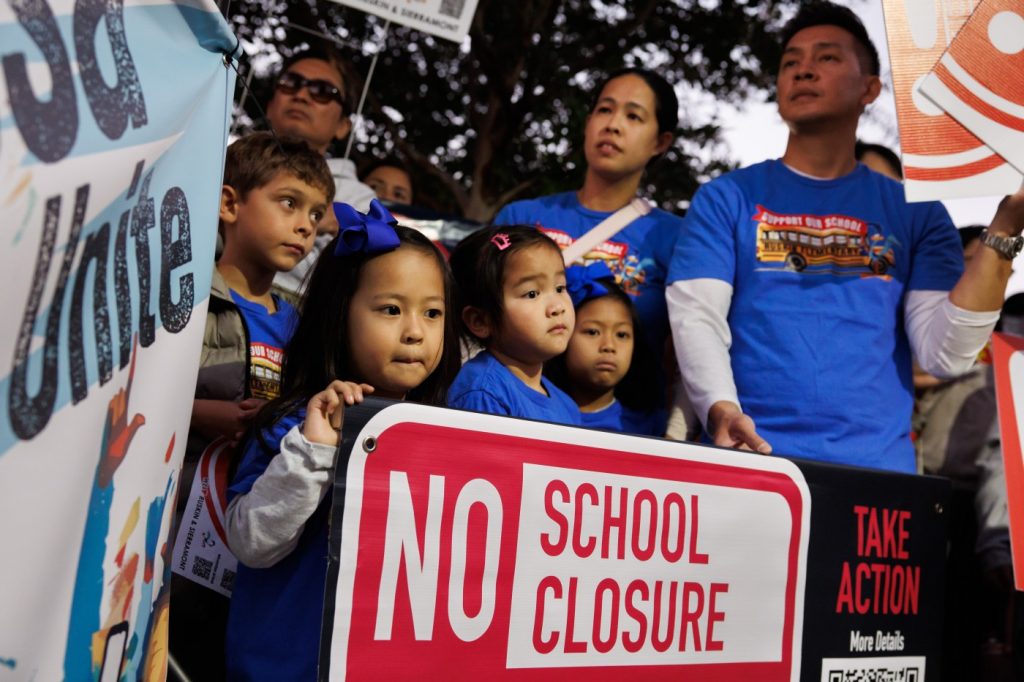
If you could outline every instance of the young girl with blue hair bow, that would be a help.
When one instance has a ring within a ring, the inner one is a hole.
[[[665,397],[659,394],[654,376],[655,367],[643,338],[643,330],[631,298],[617,286],[610,270],[600,261],[587,266],[573,266],[566,270],[567,287],[576,311],[576,325],[565,352],[544,365],[544,375],[572,397],[579,407],[583,426],[636,434],[663,437],[666,429]]]
[[[227,643],[228,679],[316,680],[328,552],[328,523],[334,467],[345,409],[370,395],[444,406],[448,387],[459,369],[459,349],[450,270],[437,248],[417,231],[397,225],[386,209],[374,200],[366,216],[344,203],[333,206],[341,231],[318,259],[303,297],[299,323],[285,354],[280,397],[265,405],[255,420],[237,473],[228,491],[227,530],[230,547],[240,561],[230,608]]]

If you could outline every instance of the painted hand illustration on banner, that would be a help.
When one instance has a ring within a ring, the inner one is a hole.
[[[126,460],[133,439],[147,421],[142,413],[131,414],[129,405],[135,373],[138,344],[136,337],[126,385],[109,401],[79,557],[64,662],[64,679],[117,680],[125,671],[125,661],[132,661],[131,669],[137,669],[143,656],[151,659],[150,649],[166,650],[166,598],[152,601],[156,547],[167,501],[173,489],[173,474],[168,479],[164,494],[150,501],[146,521],[146,554],[140,577],[140,555],[136,552],[127,555],[129,541],[138,528],[141,500],[137,496],[121,523],[117,551],[111,563],[106,561],[108,539],[113,524],[112,505],[115,495],[115,474]],[[172,433],[164,458],[165,463],[170,459],[175,439]],[[155,638],[150,624],[164,626]],[[130,616],[137,596],[139,607],[134,619]],[[141,576],[141,594],[135,594]],[[166,571],[161,583],[167,586]],[[102,611],[104,603],[108,604],[105,616]],[[164,547],[160,553],[166,558]]]

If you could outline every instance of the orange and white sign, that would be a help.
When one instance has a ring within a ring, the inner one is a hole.
[[[329,674],[330,680],[378,678],[384,660],[391,679],[564,679],[567,675],[599,680],[638,676],[644,679],[799,680],[811,495],[799,467],[787,460],[658,440],[404,404],[377,413],[356,438],[346,471]]]
[[[895,98],[903,158],[907,201],[920,201],[1011,194],[1021,186],[1022,174],[991,148],[921,92],[921,86],[979,3],[975,0],[883,0]]]
[[[998,333],[993,335],[993,344],[998,413],[1006,481],[1010,522],[1011,546],[1016,590],[1024,590],[1024,452],[1022,448],[1021,435],[1024,431],[1024,338]]]
[[[1024,172],[1024,0],[983,0],[954,40],[933,71],[922,83],[921,91],[1015,167],[1019,171]]]

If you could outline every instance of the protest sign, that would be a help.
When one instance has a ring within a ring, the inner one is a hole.
[[[1021,435],[1024,431],[1024,338],[996,332],[993,336],[993,348],[997,402],[1009,514],[1011,548],[1016,590],[1024,590],[1024,448],[1022,448]]]
[[[235,448],[226,438],[218,438],[211,443],[199,458],[172,555],[172,572],[211,589],[227,597],[231,596],[239,562],[228,546],[226,534],[226,520],[228,475]]]
[[[997,153],[920,92],[921,85],[978,4],[977,0],[940,0],[933,2],[883,0],[883,4],[903,162],[905,191],[908,201],[920,201],[1009,194],[1019,189],[1023,175]]]
[[[212,0],[100,2],[40,1],[0,3],[0,90],[1,223],[6,227],[0,267],[5,277],[0,299],[10,321],[0,334],[0,356],[8,362],[0,376],[3,422],[0,426],[0,536],[3,540],[3,577],[0,587],[0,679],[162,679],[166,672],[170,522],[188,429],[211,274],[227,126],[235,79],[223,60],[237,44]]]
[[[467,35],[479,0],[418,0],[414,4],[403,0],[331,0],[381,17],[391,22],[417,29],[435,36],[460,43]]]
[[[922,83],[920,91],[1015,167],[1017,171],[1024,173],[1024,0],[982,0],[935,67]]]
[[[937,512],[947,488],[942,481],[803,463],[683,443],[404,404],[379,409],[383,401],[371,400],[347,412],[333,502],[331,548],[320,679],[534,679],[553,680],[584,673],[588,678],[818,680],[829,670],[915,671],[921,680],[929,660],[935,663],[941,617],[943,526]],[[820,502],[810,494],[816,477],[821,485]],[[809,541],[820,533],[818,552]]]

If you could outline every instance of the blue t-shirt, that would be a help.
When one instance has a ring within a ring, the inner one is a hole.
[[[305,526],[296,548],[271,567],[258,569],[239,564],[230,605],[226,645],[228,678],[251,680],[316,680],[328,555],[328,522],[332,496],[329,491]],[[254,483],[265,471],[278,450],[278,445],[290,429],[304,420],[305,413],[304,408],[285,417],[262,435],[272,451],[268,453],[255,437],[246,444],[240,466],[228,490],[228,500],[250,491]]]
[[[908,472],[915,471],[914,451],[909,437],[912,406],[911,355],[903,318],[907,290],[950,290],[964,269],[959,237],[945,209],[937,202],[907,204],[902,185],[861,165],[844,177],[825,181],[802,177],[776,159],[729,173],[702,187],[693,198],[672,261],[667,281],[715,278],[733,285],[733,296],[728,318],[732,335],[731,364],[741,406],[778,454]]]
[[[277,305],[277,312],[271,313],[261,304],[249,301],[233,290],[230,290],[231,297],[238,307],[247,327],[249,338],[249,393],[252,398],[271,399],[279,396],[283,355],[283,351],[292,336],[297,325],[298,315],[294,307],[275,295],[274,300]]]
[[[570,425],[581,425],[580,413],[574,401],[546,378],[542,377],[542,385],[549,395],[535,391],[518,378],[486,350],[479,353],[462,367],[448,392],[448,407],[505,416],[518,417]]]
[[[667,310],[665,300],[665,287],[670,258],[682,224],[681,218],[656,207],[647,215],[634,220],[614,236],[588,253],[582,260],[587,264],[600,260],[606,263],[622,289],[632,297],[649,343],[660,358],[668,332]],[[521,224],[534,226],[543,231],[564,249],[613,213],[587,209],[580,204],[574,191],[510,203],[502,208],[494,220],[495,225]]]
[[[667,417],[664,410],[643,411],[635,410],[625,406],[616,399],[606,407],[594,412],[580,412],[583,426],[621,432],[623,433],[664,437],[666,432],[667,424]]]

